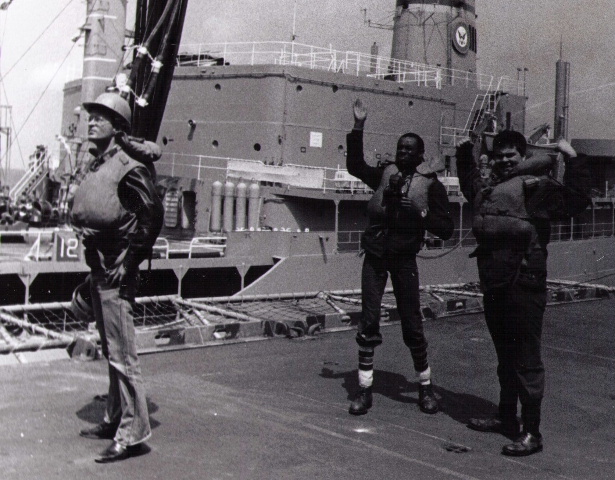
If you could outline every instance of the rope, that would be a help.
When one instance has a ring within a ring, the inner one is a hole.
[[[468,231],[457,244],[452,247],[448,250],[442,253],[435,255],[425,255],[417,254],[417,258],[419,258],[427,260],[431,260],[441,258],[451,253],[458,248],[462,246],[464,240],[470,235],[471,231],[472,230],[468,230]]]

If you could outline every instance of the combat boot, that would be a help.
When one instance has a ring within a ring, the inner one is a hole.
[[[372,405],[372,387],[364,387],[366,388],[361,388],[353,398],[349,408],[349,413],[353,415],[363,415],[367,413],[369,409]]]
[[[437,400],[433,391],[433,387],[431,383],[426,385],[419,384],[419,406],[421,411],[428,414],[436,414],[439,410],[439,404]]]

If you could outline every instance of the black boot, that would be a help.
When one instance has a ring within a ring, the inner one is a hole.
[[[501,453],[508,456],[528,456],[543,450],[542,435],[539,434],[535,435],[529,432],[525,431],[514,443],[504,446]]]
[[[366,387],[360,389],[358,393],[353,398],[349,408],[349,413],[353,415],[363,415],[367,413],[369,409],[372,405],[372,387]]]
[[[434,393],[432,383],[425,385],[419,384],[419,406],[421,411],[428,414],[436,414],[439,410],[439,405]]]

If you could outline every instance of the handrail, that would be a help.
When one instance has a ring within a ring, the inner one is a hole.
[[[162,258],[169,258],[169,247],[170,247],[169,243],[167,239],[163,237],[158,237],[155,241],[154,246],[151,248],[155,251],[160,251],[161,249],[163,253],[161,255]],[[158,244],[161,243],[162,245]]]
[[[190,242],[188,258],[192,258],[193,253],[195,249],[201,249],[208,250],[223,256],[226,248],[226,237],[195,237]],[[210,242],[210,241],[219,242],[225,242],[223,243],[202,243],[203,241]]]
[[[218,172],[219,176],[228,179],[239,179],[250,182],[269,182],[278,183],[282,186],[327,191],[346,190],[345,184],[350,180],[344,174],[342,179],[339,173],[348,171],[340,168],[314,166],[295,164],[268,165],[259,160],[212,156],[169,152],[165,155],[166,159],[164,163],[156,167],[159,175],[174,174],[179,168],[196,170],[191,175],[197,178],[203,178],[201,170]],[[368,193],[372,190],[359,180],[353,178],[352,191],[359,193]],[[314,186],[315,178],[319,181],[318,185]],[[308,176],[311,181],[306,184]],[[243,164],[244,170],[239,169]],[[235,168],[230,168],[230,164]]]
[[[181,44],[178,57],[178,66],[194,66],[198,67],[240,65],[288,65],[311,69],[316,69],[356,76],[365,76],[438,88],[446,86],[475,86],[480,90],[484,90],[483,85],[493,86],[494,76],[466,70],[454,69],[404,60],[352,51],[339,51],[329,48],[315,46],[294,42],[271,41],[267,42],[230,42],[199,44]],[[501,77],[498,85],[506,92],[519,92],[519,83],[508,77]]]

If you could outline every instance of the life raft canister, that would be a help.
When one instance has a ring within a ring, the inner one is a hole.
[[[511,248],[515,250],[525,250],[530,246],[532,239],[536,234],[536,230],[531,221],[532,217],[527,208],[526,189],[528,185],[532,185],[539,181],[538,177],[522,175],[510,179],[494,186],[484,188],[481,192],[480,206],[473,219],[472,231],[479,244],[486,245],[496,248]]]

